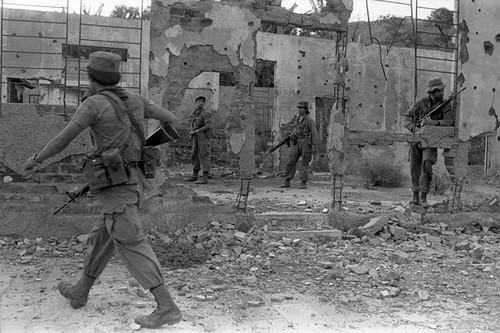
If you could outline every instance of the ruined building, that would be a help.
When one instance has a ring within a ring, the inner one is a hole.
[[[152,3],[151,20],[132,20],[46,11],[6,9],[2,12],[2,85],[0,171],[18,181],[27,181],[19,175],[23,160],[36,152],[62,128],[76,106],[86,83],[85,68],[89,53],[97,49],[116,51],[125,57],[122,66],[123,86],[145,95],[172,111],[181,119],[180,128],[188,128],[186,119],[193,110],[195,96],[204,95],[213,113],[216,135],[224,137],[230,158],[242,179],[251,179],[254,169],[254,129],[259,128],[276,143],[281,137],[281,125],[292,120],[299,100],[307,100],[312,107],[311,115],[315,118],[322,141],[320,155],[333,176],[333,186],[341,189],[343,176],[347,169],[355,170],[361,157],[382,156],[407,169],[407,142],[418,141],[448,151],[440,162],[454,177],[459,187],[468,172],[468,153],[471,137],[486,136],[487,160],[484,168],[488,174],[498,174],[500,162],[498,103],[496,88],[500,71],[497,65],[500,28],[495,19],[500,12],[500,5],[457,0],[458,51],[444,54],[436,50],[424,50],[419,60],[411,49],[395,49],[383,55],[376,45],[364,45],[347,42],[347,26],[353,7],[353,0],[327,0],[321,11],[309,14],[296,14],[280,6],[279,1],[250,0],[238,1],[157,0]],[[422,90],[429,76],[434,76],[446,67],[443,77],[449,90],[466,86],[467,90],[460,94],[456,127],[445,130],[430,130],[417,136],[408,134],[402,127],[402,117],[415,98],[414,89]],[[78,165],[90,145],[88,138],[82,137],[61,155],[49,161],[30,180],[40,182],[83,182]],[[275,172],[283,167],[286,151],[285,146],[272,157]],[[415,62],[432,70],[414,80]],[[435,58],[439,55],[451,61],[444,65],[427,63],[425,57]]]

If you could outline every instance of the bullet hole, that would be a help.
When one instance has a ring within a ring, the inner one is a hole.
[[[383,105],[380,105],[380,108],[383,108]]]
[[[474,33],[477,35],[478,35],[478,32]]]
[[[478,9],[478,12],[481,12],[481,9]]]
[[[323,55],[322,60],[325,60],[325,57]]]
[[[496,42],[500,42],[500,34],[497,34],[495,37]]]
[[[20,58],[20,55],[18,54],[16,54],[16,58]]]
[[[227,51],[227,47],[226,48],[225,46],[224,51]]]
[[[53,43],[57,43],[58,41],[54,39],[53,42]]]
[[[326,80],[326,83],[330,82],[328,81],[330,80]]]
[[[494,46],[491,42],[487,41],[485,41],[484,44],[484,50],[487,55],[491,56],[493,54],[494,50]]]
[[[493,88],[492,91],[495,92],[496,92],[496,88]]]
[[[186,67],[188,63],[186,62],[183,63]]]
[[[297,80],[300,80],[302,78],[299,76],[298,75]]]
[[[17,34],[16,33],[12,33],[12,36],[17,36]]]
[[[376,125],[380,125],[380,121],[379,123],[377,120]]]
[[[302,65],[299,65],[298,68],[299,70],[302,69]]]
[[[360,75],[363,73],[359,72],[357,73]]]
[[[40,36],[38,37],[43,37],[43,35],[40,31],[38,35]]]
[[[299,51],[299,52],[303,58],[304,57],[305,57],[306,52],[304,51]]]
[[[254,22],[250,22],[249,21],[248,26],[253,27],[254,26]]]
[[[374,85],[374,88],[377,89],[377,85]]]
[[[473,86],[475,87],[472,89],[476,90],[477,88],[477,86]]]
[[[298,96],[300,94],[300,90],[298,90],[297,93]]]
[[[358,107],[361,108],[363,104],[361,103],[359,103]]]

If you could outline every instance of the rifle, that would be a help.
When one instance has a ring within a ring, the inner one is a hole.
[[[286,137],[281,141],[271,148],[268,151],[263,157],[264,158],[271,154],[272,153],[286,143],[289,148],[290,146],[291,139],[293,134],[290,135]]]
[[[424,115],[418,119],[417,124],[420,128],[421,127],[427,123],[431,118],[431,114],[432,114],[442,109],[458,96],[462,91],[466,89],[466,87],[465,87],[456,93],[451,94],[449,98],[445,100],[435,107],[429,112]]]
[[[57,214],[57,213],[65,207],[72,202],[73,202],[78,198],[86,194],[90,189],[89,184],[86,184],[82,189],[78,190],[70,191],[66,191],[67,196],[68,194],[69,200],[65,202],[62,206],[53,211],[53,215]]]

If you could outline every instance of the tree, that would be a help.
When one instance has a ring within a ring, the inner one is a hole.
[[[131,19],[140,19],[141,17],[138,7],[129,7],[125,5],[116,5],[114,9],[112,11],[110,15],[110,17],[116,18]]]
[[[413,25],[411,19],[404,17],[400,17],[390,14],[388,15],[380,16],[378,20],[380,27],[384,32],[383,36],[379,39],[380,43],[384,45],[392,45],[408,47],[413,47],[415,42],[415,35],[413,29]],[[377,37],[372,29],[372,37]]]
[[[440,35],[435,38],[435,42],[436,46],[443,46],[447,49],[452,37],[450,36],[454,34],[454,16],[453,12],[446,8],[442,7],[432,11],[427,19],[429,25],[434,27],[438,29]]]

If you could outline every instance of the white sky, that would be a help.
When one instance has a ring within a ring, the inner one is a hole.
[[[368,0],[368,4],[370,20],[376,20],[379,16],[384,15],[391,14],[402,17],[411,15],[411,7],[410,9],[411,0],[389,0],[392,2],[385,2],[374,0]],[[436,8],[445,7],[451,10],[454,10],[454,0],[413,0],[414,4],[418,2],[419,10],[419,18],[424,18],[428,16],[431,10],[424,10],[420,7]],[[367,20],[366,0],[353,0],[353,10],[350,21]],[[313,8],[310,0],[282,0],[282,7],[289,8],[296,2],[298,6],[295,12],[300,13],[311,11]]]
[[[371,20],[375,20],[382,15],[392,14],[398,16],[411,16],[411,11],[410,6],[411,0],[389,0],[392,2],[385,2],[378,0],[368,0],[369,14]],[[5,7],[14,7],[24,6],[23,9],[30,9],[30,6],[36,6],[41,4],[58,7],[69,7],[70,14],[74,12],[79,13],[80,9],[80,0],[3,0]],[[87,11],[90,7],[90,13],[94,15],[100,5],[104,3],[103,15],[108,15],[116,5],[123,5],[141,8],[141,0],[81,0]],[[366,0],[353,0],[353,11],[351,15],[351,21],[367,20]],[[434,8],[445,7],[453,10],[454,0],[413,0],[414,5],[417,1],[420,7],[427,7]],[[295,12],[300,13],[304,13],[312,10],[311,0],[282,0],[282,7],[289,8],[296,2],[298,6]],[[426,18],[431,10],[419,11],[419,18]],[[151,0],[143,0],[143,9],[151,4]],[[49,11],[49,8],[43,10]]]

